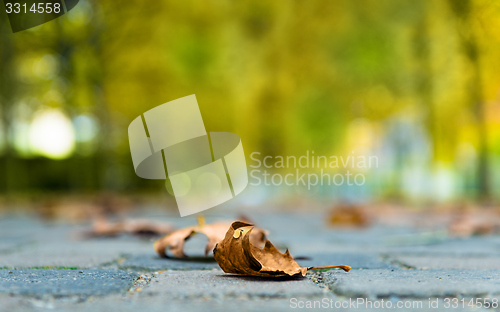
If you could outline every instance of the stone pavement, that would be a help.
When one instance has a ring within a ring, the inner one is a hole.
[[[322,213],[278,212],[252,215],[258,225],[270,231],[269,239],[280,249],[288,248],[302,266],[346,264],[354,268],[348,273],[336,270],[321,270],[309,273],[305,278],[278,280],[233,276],[224,274],[213,259],[203,257],[205,238],[200,235],[186,242],[186,253],[194,257],[187,260],[161,259],[153,252],[152,241],[126,236],[107,238],[82,239],[81,234],[85,227],[58,223],[46,224],[32,218],[6,217],[0,220],[0,311],[184,311],[277,311],[300,310],[301,306],[325,310],[380,311],[382,302],[392,305],[385,310],[442,311],[449,305],[453,311],[484,311],[484,299],[479,300],[481,304],[469,305],[471,298],[491,298],[490,302],[500,299],[500,236],[489,236],[460,239],[448,237],[442,229],[397,228],[378,225],[363,230],[347,229],[333,229],[326,226]],[[157,220],[167,220],[179,227],[196,223],[195,218],[182,218],[166,215],[149,215]],[[207,222],[222,218],[207,216]],[[229,220],[237,216],[225,216]]]

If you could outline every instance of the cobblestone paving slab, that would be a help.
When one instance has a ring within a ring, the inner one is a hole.
[[[0,311],[38,311],[42,310],[65,311],[184,311],[290,311],[293,307],[291,300],[323,302],[324,299],[342,302],[345,308],[326,308],[322,310],[359,311],[379,311],[384,309],[361,306],[353,308],[344,305],[350,299],[365,298],[375,300],[385,299],[395,303],[401,300],[423,302],[419,308],[404,308],[404,311],[443,311],[445,297],[500,297],[500,236],[489,236],[460,239],[449,237],[438,231],[430,233],[413,228],[396,228],[376,226],[363,230],[327,228],[323,215],[292,213],[267,213],[255,216],[257,225],[270,230],[269,239],[283,251],[287,248],[302,266],[318,266],[344,264],[352,266],[351,272],[333,271],[309,273],[304,279],[278,280],[234,276],[223,273],[212,259],[202,256],[207,237],[198,234],[186,243],[185,250],[191,259],[161,259],[154,253],[151,242],[128,236],[105,238],[83,239],[76,237],[85,227],[60,224],[48,224],[31,219],[15,218],[0,220],[0,269],[0,286]],[[196,219],[179,218],[174,221],[165,217],[165,221],[173,222],[179,227],[196,224]],[[428,307],[428,297],[439,297],[439,308]],[[470,311],[470,307],[458,307],[452,311]],[[207,216],[207,223],[215,221],[219,216]],[[138,279],[139,274],[125,270],[148,273]],[[60,269],[41,269],[48,266]]]
[[[0,267],[17,268],[24,268],[50,266],[59,266],[83,268],[95,268],[114,261],[119,258],[124,254],[140,254],[151,250],[150,244],[145,244],[141,242],[132,241],[108,240],[74,241],[48,241],[44,243],[39,242],[14,253],[8,254],[0,254]]]
[[[428,255],[433,257],[438,256],[450,256],[455,257],[470,256],[481,257],[490,256],[500,257],[500,242],[497,236],[485,236],[481,237],[473,237],[465,239],[451,239],[440,243],[424,245],[382,247],[378,250],[383,253],[392,254],[417,256]]]
[[[208,299],[196,299],[182,300],[166,298],[159,296],[155,297],[138,295],[133,297],[120,297],[110,296],[76,303],[52,302],[13,298],[4,298],[0,297],[0,311],[43,311],[66,312],[84,312],[88,311],[97,312],[108,312],[112,311],[129,312],[145,311],[152,312],[186,312],[196,311],[211,312],[232,311],[243,312],[288,311],[299,310],[290,308],[290,299],[286,298],[273,298],[269,299],[263,298],[256,299],[236,298]],[[298,298],[306,300],[303,296]]]
[[[436,256],[391,256],[388,258],[403,266],[419,269],[444,269],[473,270],[500,270],[500,257],[482,257],[464,256],[458,257]]]
[[[151,280],[150,284],[145,287],[141,295],[160,296],[176,299],[203,298],[207,299],[214,298],[226,298],[234,297],[257,298],[288,298],[296,296],[300,296],[315,297],[328,295],[329,294],[306,278],[288,279],[272,279],[237,276],[223,273],[220,269],[206,271],[169,271],[161,273]]]
[[[137,273],[118,270],[95,269],[87,270],[45,269],[28,269],[26,270],[0,270],[0,293],[5,293],[13,295],[19,295],[39,298],[48,297],[81,296],[81,297],[96,296],[100,296],[118,292],[126,292],[132,285],[139,275]]]
[[[96,268],[114,261],[124,254],[137,255],[152,251],[152,242],[142,240],[132,237],[125,237],[103,238],[86,239],[81,235],[87,227],[56,224],[47,224],[28,219],[21,219],[14,218],[0,220],[0,267],[15,268],[23,268],[53,266],[59,267]]]
[[[217,268],[219,268],[219,266],[213,257],[193,257],[181,259],[171,258],[161,258],[154,253],[150,253],[138,256],[134,256],[127,259],[119,264],[119,268],[140,271],[158,271],[171,269],[172,270],[207,270]]]
[[[307,256],[307,259],[297,259],[297,262],[302,266],[308,267],[313,266],[323,266],[336,265],[343,264],[351,266],[353,270],[356,269],[397,269],[397,267],[385,262],[380,261],[377,256],[369,254],[355,253],[312,253]]]
[[[420,298],[456,296],[475,297],[483,298],[487,297],[491,298],[500,294],[500,271],[496,270],[486,271],[440,270],[382,270],[353,270],[348,274],[340,274],[331,271],[318,273],[314,276],[320,284],[328,286],[335,294],[350,297],[379,298],[389,298],[393,296],[403,298]]]
[[[302,296],[294,298],[230,298],[208,299],[193,298],[186,300],[173,299],[169,297],[155,296],[144,296],[140,295],[130,296],[120,296],[112,295],[105,297],[95,298],[82,302],[49,302],[30,299],[8,298],[0,298],[0,311],[44,311],[67,312],[82,312],[86,311],[101,312],[119,311],[126,312],[148,311],[153,312],[176,312],[205,311],[209,312],[232,311],[244,312],[283,311],[405,311],[413,312],[442,311],[491,311],[493,310],[469,306],[467,301],[463,307],[461,301],[456,307],[445,309],[449,303],[442,299],[432,298],[430,303],[428,299],[403,299],[394,297],[378,302],[366,300],[357,304],[357,298],[351,300],[345,298],[327,297],[309,298]],[[388,308],[388,301],[390,301],[390,308]]]

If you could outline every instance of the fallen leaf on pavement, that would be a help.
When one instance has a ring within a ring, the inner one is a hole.
[[[122,234],[127,234],[143,236],[149,236],[164,235],[173,231],[175,229],[170,224],[144,219],[132,219],[112,222],[103,217],[98,217],[94,222],[92,229],[86,233],[86,237],[115,236]]]
[[[371,221],[369,216],[365,209],[359,206],[353,205],[349,205],[343,204],[333,209],[329,216],[328,221],[330,225],[342,227],[365,227],[370,225]]]
[[[453,216],[449,225],[448,230],[450,234],[455,237],[469,237],[475,235],[488,235],[498,233],[500,229],[500,219],[498,215],[492,214],[482,213],[484,214],[476,213],[471,213],[464,212]]]
[[[213,253],[215,259],[224,272],[229,273],[251,276],[270,277],[291,277],[304,276],[308,270],[316,269],[339,268],[347,272],[352,268],[345,265],[340,265],[321,267],[301,267],[293,258],[287,250],[284,254],[277,250],[269,240],[265,240],[265,245],[263,249],[257,247],[251,242],[251,238],[254,228],[252,224],[235,220],[231,225],[227,231],[223,240],[215,246]]]
[[[168,257],[166,251],[169,250],[174,257],[181,258],[187,257],[184,251],[184,245],[185,241],[194,235],[200,233],[205,235],[209,238],[205,250],[205,256],[207,256],[213,249],[217,243],[223,240],[228,227],[231,225],[231,222],[223,221],[211,224],[205,224],[204,220],[202,217],[198,219],[198,225],[184,228],[173,232],[158,240],[154,244],[154,248],[160,257]],[[264,244],[267,233],[264,229],[256,228],[255,230],[249,238],[254,245],[260,246]]]

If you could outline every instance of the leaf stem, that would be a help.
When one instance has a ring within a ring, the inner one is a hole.
[[[307,270],[320,269],[340,268],[341,269],[347,272],[349,272],[351,269],[351,267],[346,265],[335,265],[333,266],[324,266],[308,267]]]

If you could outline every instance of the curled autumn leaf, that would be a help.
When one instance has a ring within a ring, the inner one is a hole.
[[[155,236],[164,235],[170,233],[174,230],[173,226],[167,223],[159,222],[153,220],[141,219],[130,219],[113,222],[103,217],[99,217],[95,219],[92,229],[84,233],[85,237],[108,237],[117,236],[123,234],[127,234],[141,236]]]
[[[184,245],[185,241],[194,235],[200,233],[205,235],[209,238],[205,250],[205,256],[207,256],[213,249],[217,243],[223,240],[227,229],[232,223],[224,221],[206,225],[203,218],[198,218],[198,225],[184,228],[173,232],[156,241],[154,244],[154,248],[160,257],[167,257],[167,249],[171,252],[174,257],[181,258],[187,257],[184,251]],[[262,246],[266,239],[267,232],[263,229],[257,228],[249,238],[252,242],[254,244],[258,246]]]
[[[352,268],[345,265],[339,265],[323,267],[301,267],[293,258],[287,250],[284,254],[277,250],[269,240],[265,240],[265,245],[263,249],[258,248],[252,244],[251,238],[254,228],[252,224],[235,220],[230,226],[223,240],[215,246],[213,251],[214,257],[223,271],[229,273],[251,276],[270,277],[300,277],[304,276],[308,270],[316,269],[339,268],[347,272]]]
[[[368,214],[367,210],[360,206],[352,205],[347,205],[343,204],[338,206],[334,209],[333,209],[328,217],[328,221],[330,225],[338,227],[366,227],[370,225],[371,221],[370,215]]]

